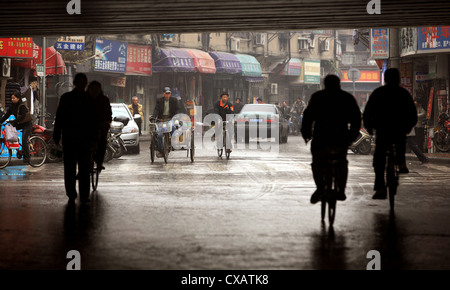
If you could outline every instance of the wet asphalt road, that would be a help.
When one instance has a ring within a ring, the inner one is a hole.
[[[168,165],[159,158],[151,165],[147,141],[142,142],[140,155],[125,155],[106,164],[107,169],[101,174],[98,191],[92,194],[90,203],[83,205],[77,200],[74,206],[69,206],[64,192],[62,163],[46,164],[40,168],[13,166],[0,171],[0,269],[65,269],[68,262],[66,255],[69,250],[80,251],[82,269],[268,270],[277,269],[366,269],[368,251],[376,250],[381,253],[381,269],[450,269],[450,199],[449,166],[441,163],[422,165],[416,160],[410,160],[410,174],[402,176],[396,203],[395,217],[389,214],[388,201],[371,200],[374,176],[371,165],[371,155],[362,156],[349,153],[349,175],[346,201],[338,203],[334,231],[320,221],[320,206],[310,204],[309,199],[315,188],[310,169],[311,155],[301,138],[290,136],[288,144],[281,144],[279,155],[266,150],[233,150],[230,160],[219,159],[214,150],[197,150],[194,164],[187,158],[185,151],[171,152]]]

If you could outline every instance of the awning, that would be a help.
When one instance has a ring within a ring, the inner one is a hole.
[[[214,60],[215,61],[216,73],[242,74],[242,69],[241,64],[238,58],[234,55],[230,53],[222,52],[209,52],[209,53]]]
[[[283,70],[280,73],[280,75],[291,76],[301,76],[302,62],[300,59],[296,58],[291,58],[289,62],[285,65]]]
[[[212,74],[216,73],[216,69],[215,65],[214,60],[208,53],[200,50],[194,49],[185,49],[189,54],[192,58],[195,67],[195,71],[197,71],[201,73],[212,73]]]
[[[46,50],[46,75],[50,75],[67,74],[65,63],[61,54],[53,47],[48,47]],[[42,64],[42,48],[33,43],[33,59],[16,60],[11,63],[15,66],[18,66],[35,70],[36,68],[36,64]],[[36,77],[36,72],[34,74]]]
[[[261,66],[257,59],[251,55],[239,54],[234,55],[238,58],[241,64],[242,70],[242,76],[257,77],[261,77],[262,75],[262,71]]]
[[[177,48],[161,48],[158,56],[157,52],[152,68],[152,72],[195,72],[196,70],[193,60],[191,56],[186,50]]]

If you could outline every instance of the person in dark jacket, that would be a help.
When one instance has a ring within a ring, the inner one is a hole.
[[[104,158],[106,150],[108,134],[112,120],[112,111],[109,98],[104,95],[101,84],[97,81],[92,81],[88,86],[87,91],[89,95],[93,98],[95,109],[96,114],[95,115],[96,119],[97,135],[96,133],[97,138],[93,146],[93,158],[97,165],[98,170],[102,170],[105,169],[103,165]]]
[[[9,123],[13,126],[18,130],[23,130],[22,135],[23,163],[29,163],[30,157],[29,147],[25,145],[31,134],[32,128],[32,117],[28,108],[22,100],[21,91],[17,90],[12,93],[11,98],[11,103],[8,109],[5,113],[0,120],[0,125],[5,121],[12,115],[16,118]]]
[[[347,152],[349,146],[358,136],[361,123],[361,113],[354,97],[340,88],[340,81],[338,77],[334,75],[329,75],[324,79],[325,89],[317,92],[312,95],[309,103],[304,112],[301,130],[302,135],[306,143],[311,139],[312,167],[313,176],[317,189],[311,197],[311,203],[317,203],[323,193],[324,179],[323,169],[328,168],[328,160],[332,151],[336,152],[339,168],[337,171],[337,200],[346,200],[345,192],[348,170]]]
[[[219,114],[223,121],[226,121],[226,115],[229,114],[234,114],[234,109],[233,105],[229,102],[228,101],[228,97],[229,97],[228,93],[225,93],[225,92],[221,94],[220,100],[217,101],[214,106],[214,113]]]
[[[177,99],[171,96],[171,91],[169,87],[165,87],[163,93],[164,97],[157,99],[155,107],[153,114],[149,119],[157,119],[158,121],[165,122],[171,120],[175,115],[179,113],[179,103]],[[157,139],[159,152],[156,154],[159,158],[163,157],[162,148],[162,133],[158,133]],[[171,135],[173,132],[175,127],[172,127]]]
[[[61,96],[55,117],[55,121],[53,137],[57,145],[62,139],[64,162],[64,178],[66,194],[69,198],[69,202],[73,202],[77,198],[76,183],[78,166],[78,173],[80,202],[89,202],[90,186],[91,152],[93,144],[96,139],[97,128],[95,124],[96,120],[95,113],[95,107],[93,98],[86,93],[85,89],[88,82],[85,74],[79,73],[74,76],[73,83],[75,87],[72,91],[66,93]],[[94,118],[94,126],[92,121]]]
[[[234,110],[235,115],[236,114],[239,114],[241,110],[244,105],[241,100],[240,98],[236,98],[236,100],[233,106]]]
[[[400,86],[400,73],[398,69],[392,68],[385,71],[384,78],[387,84],[380,87],[373,91],[364,109],[363,118],[364,125],[369,134],[373,135],[374,131],[376,136],[376,145],[374,154],[373,165],[375,173],[375,182],[373,199],[385,199],[387,195],[384,175],[386,160],[387,149],[390,144],[395,144],[397,159],[396,161],[399,165],[399,173],[408,173],[409,171],[406,166],[405,154],[406,146],[406,137],[415,125],[417,121],[417,111],[412,97],[408,91]]]

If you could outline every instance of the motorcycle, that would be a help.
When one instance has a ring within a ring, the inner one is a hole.
[[[361,128],[358,135],[357,139],[353,142],[349,148],[353,153],[358,154],[366,155],[371,153],[372,149],[372,145],[373,141],[372,138],[364,128]]]
[[[288,121],[289,125],[289,132],[295,136],[297,136],[300,134],[301,124],[301,117],[295,114],[291,114],[293,115],[288,115],[289,117]]]
[[[107,162],[114,158],[119,158],[128,151],[124,142],[121,137],[123,127],[128,122],[121,119],[115,118],[112,122],[108,133],[107,142],[107,149],[105,155],[104,162]]]
[[[46,143],[47,147],[47,159],[48,161],[53,163],[62,161],[63,157],[62,156],[62,148],[54,142],[53,137],[53,131],[52,129],[48,129],[42,126],[37,124],[33,124],[32,129],[32,136],[38,136],[42,138]]]
[[[437,150],[441,151],[442,152],[446,152],[450,150],[450,119],[448,114],[446,113],[441,113],[438,117],[438,126],[434,128],[434,131],[433,142]]]

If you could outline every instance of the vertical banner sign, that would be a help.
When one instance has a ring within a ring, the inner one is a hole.
[[[152,60],[151,55],[152,55],[150,46],[139,45],[135,45],[129,44],[127,48],[127,62],[126,75],[146,75],[148,76],[152,75]]]
[[[320,60],[304,60],[304,81],[305,83],[314,84],[320,84]]]
[[[376,29],[371,29],[371,36],[370,34],[371,44],[370,48],[371,52],[371,58],[374,59],[388,59],[389,57],[389,32],[388,28],[374,28]]]
[[[65,36],[58,38],[58,39],[54,46],[56,50],[69,50],[80,51],[84,51],[85,43],[85,37],[83,36]]]
[[[31,37],[23,37],[21,38],[0,38],[0,56],[15,58],[33,58],[33,42]]]
[[[431,87],[430,90],[429,101],[428,105],[426,119],[427,117],[427,125],[428,123],[428,119],[429,121],[431,117],[432,105],[433,103],[434,87]],[[428,130],[428,125],[427,127],[427,149],[432,149],[432,141],[430,133],[430,130]]]
[[[450,26],[443,26],[439,27],[418,27],[418,52],[427,52],[439,50],[450,51]]]
[[[95,54],[94,71],[114,72],[119,73],[126,73],[127,57],[127,44],[124,42],[115,41],[99,39],[96,39]]]

